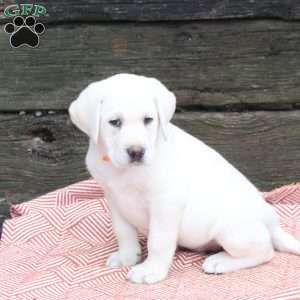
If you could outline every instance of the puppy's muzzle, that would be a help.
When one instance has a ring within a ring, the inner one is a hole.
[[[132,146],[126,149],[126,150],[129,156],[130,160],[130,162],[142,162],[144,154],[145,154],[145,148],[140,146]]]

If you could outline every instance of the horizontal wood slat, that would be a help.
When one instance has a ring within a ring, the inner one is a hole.
[[[24,47],[13,49],[9,45],[7,33],[0,31],[1,70],[0,75],[0,111],[10,111],[44,109],[64,110],[85,86],[89,83],[120,72],[135,73],[157,77],[176,93],[179,106],[221,107],[235,105],[268,105],[274,109],[287,107],[292,108],[294,103],[300,103],[300,23],[295,22],[289,23],[281,21],[238,21],[207,23],[203,22],[156,24],[135,24],[131,23],[99,25],[65,25],[49,27],[41,38],[39,47],[35,49]]]
[[[163,21],[196,20],[226,19],[239,18],[280,18],[289,20],[300,19],[300,3],[296,0],[253,0],[249,1],[233,0],[228,1],[222,0],[182,0],[167,0],[163,1],[159,0],[154,0],[150,1],[144,0],[135,0],[131,1],[117,0],[103,0],[97,1],[91,0],[83,1],[71,0],[67,1],[51,0],[34,0],[29,3],[44,5],[49,13],[43,19],[44,22],[66,22],[117,21]],[[10,4],[15,4],[16,1],[8,0],[0,2],[0,13]],[[0,21],[5,22],[3,14]]]
[[[8,213],[9,202],[21,202],[52,190],[89,177],[85,169],[84,158],[87,147],[88,139],[71,124],[67,115],[63,114],[36,117],[32,115],[2,114],[0,120],[0,216]],[[178,125],[207,143],[217,150],[236,166],[262,190],[267,190],[288,183],[300,180],[300,111],[262,112],[234,113],[207,113],[195,112],[175,114],[174,122]]]

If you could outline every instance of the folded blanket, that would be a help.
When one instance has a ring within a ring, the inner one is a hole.
[[[132,284],[126,280],[127,267],[111,269],[105,266],[105,262],[110,253],[118,248],[112,231],[110,216],[101,188],[92,180],[87,180],[53,192],[28,202],[12,206],[11,210],[12,218],[4,223],[2,239],[0,243],[0,299],[20,300],[25,299],[48,300],[72,299],[76,300],[99,299],[186,299],[191,300],[230,299],[300,299],[300,257],[282,253],[277,253],[271,262],[257,267],[223,275],[208,275],[202,272],[200,266],[205,256],[195,252],[178,250],[167,279],[157,284],[150,285]],[[300,240],[300,183],[283,187],[264,194],[265,198],[275,206],[281,218],[282,226]],[[141,239],[145,255],[145,240]]]

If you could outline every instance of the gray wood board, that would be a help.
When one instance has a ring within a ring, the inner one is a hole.
[[[123,0],[104,0],[96,1],[92,0],[84,1],[71,0],[67,1],[51,0],[34,0],[29,3],[44,5],[48,12],[46,16],[42,18],[43,22],[74,22],[119,21],[163,21],[196,20],[226,19],[239,18],[280,18],[288,20],[300,19],[300,4],[298,0],[262,0],[258,1],[252,0],[248,1],[240,0],[233,0],[229,1],[221,0],[182,0],[165,0],[167,1],[155,0],[150,1],[142,0],[125,1]],[[0,11],[1,15],[0,22],[6,22],[3,13],[4,8],[10,4],[15,4],[15,1],[10,0],[0,1]]]
[[[202,108],[231,106],[252,107],[258,104],[272,109],[290,107],[300,102],[300,23],[289,23],[281,21],[242,21],[203,23],[199,22],[166,24],[133,24],[83,25],[79,26],[69,25],[49,27],[41,38],[39,47],[35,50],[24,46],[14,50],[9,46],[8,37],[4,31],[0,31],[1,70],[0,75],[0,111],[46,109],[62,110],[67,108],[69,104],[87,84],[121,72],[134,73],[157,77],[176,93],[179,106],[201,106]]]
[[[11,202],[21,202],[55,189],[89,177],[84,164],[84,158],[88,141],[86,137],[71,124],[66,114],[48,115],[37,117],[32,115],[0,114],[0,198],[2,198],[0,205],[0,215],[8,215],[8,208]],[[268,190],[275,187],[300,180],[300,110],[294,111],[227,113],[209,113],[193,112],[176,114],[174,122],[202,140],[217,150],[236,166],[262,190]]]

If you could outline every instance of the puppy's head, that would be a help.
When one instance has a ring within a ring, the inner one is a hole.
[[[162,138],[166,140],[168,135],[167,126],[171,119],[175,110],[176,100],[174,94],[169,91],[162,83],[155,79],[129,74],[119,74],[104,80],[90,84],[70,106],[69,111],[72,122],[81,130],[86,133],[99,148],[100,152],[107,154],[110,158],[111,162],[117,167],[126,167],[135,165],[150,164],[155,154],[155,150],[158,139]]]

